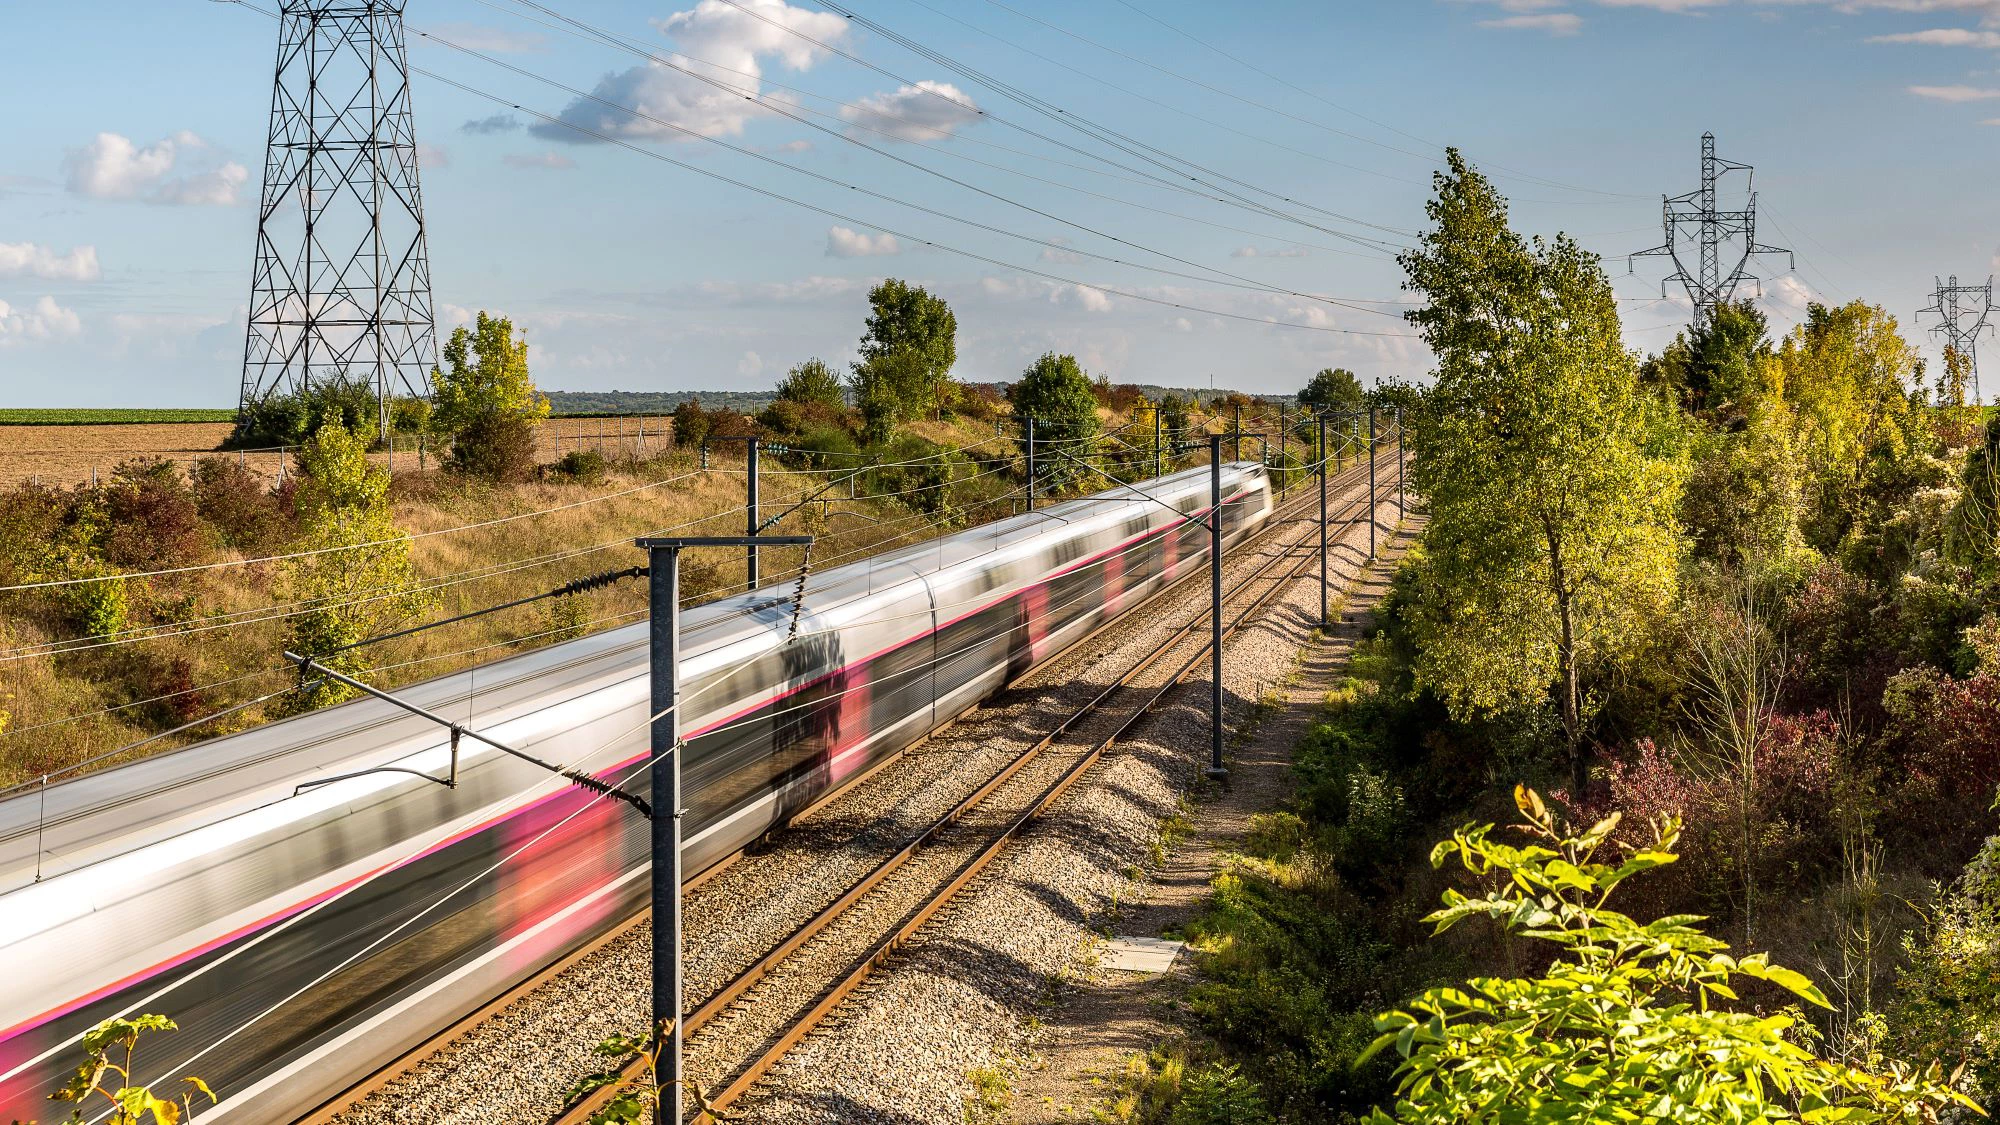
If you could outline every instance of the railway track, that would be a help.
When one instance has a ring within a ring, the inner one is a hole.
[[[1212,651],[1206,606],[1006,766],[929,825],[731,981],[696,1005],[686,1018],[687,1073],[700,1082],[712,1106],[723,1110],[745,1095],[784,1055],[816,1028],[887,959],[973,883],[1006,847],[1088,773],[1110,749],[1195,671]],[[1317,543],[1287,543],[1224,593],[1225,641],[1315,562]],[[556,1116],[551,1125],[579,1125],[610,1100],[616,1087],[608,1087]],[[1277,539],[1298,516],[1318,505],[1314,495],[1274,512],[1268,537]],[[1370,510],[1378,492],[1343,504],[1336,519]],[[778,996],[803,994],[813,997],[803,1006],[774,1002]],[[1366,463],[1337,478],[1365,484]],[[831,979],[811,987],[831,967]]]
[[[980,873],[1198,666],[1209,651],[1206,598],[1195,613],[1039,738],[928,823],[889,847],[873,866],[768,949],[702,997],[687,1018],[687,1073],[697,1078],[719,1108],[737,1100],[899,948],[977,879]],[[1292,580],[1307,573],[1315,558],[1316,538],[1311,521],[1303,535],[1284,541],[1308,512],[1316,516],[1317,489],[1281,506],[1258,538],[1236,549],[1237,556],[1282,544],[1225,592],[1225,616],[1236,620],[1224,633],[1231,636]],[[470,1030],[645,925],[649,915],[642,911],[609,928],[602,937],[518,985],[305,1120],[316,1123],[343,1119],[343,1112],[407,1073]],[[1083,652],[1113,629],[1130,628],[1139,615],[1129,612],[1100,626],[1015,683],[1031,680]],[[583,1122],[611,1096],[609,1088],[550,1119],[554,1125]],[[1372,496],[1343,501],[1328,514],[1331,523],[1352,519],[1384,495],[1380,487]],[[1152,596],[1152,606],[1207,583],[1203,567]],[[1337,497],[1368,483],[1364,461],[1328,482]]]

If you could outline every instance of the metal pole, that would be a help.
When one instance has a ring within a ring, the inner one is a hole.
[[[1035,424],[1033,418],[1027,418],[1025,425],[1026,446],[1027,512],[1035,511],[1036,485],[1035,442]]]
[[[760,440],[754,436],[747,439],[747,535],[754,537],[758,535],[761,529],[759,502],[759,480]],[[760,583],[759,548],[753,543],[746,548],[747,570],[747,589],[754,591]]]
[[[1318,435],[1321,452],[1319,474],[1319,505],[1320,509],[1319,530],[1320,620],[1322,626],[1331,626],[1328,563],[1328,483],[1329,471],[1325,456],[1326,440],[1326,421],[1323,415],[1318,418]]]
[[[1278,464],[1282,475],[1281,479],[1285,485],[1289,485],[1289,474],[1285,472],[1286,458],[1286,441],[1287,443],[1285,405],[1281,400],[1279,407],[1279,423],[1280,445]],[[1281,487],[1280,491],[1281,496],[1285,488]]]
[[[1221,434],[1210,434],[1211,474],[1211,506],[1209,518],[1211,545],[1210,573],[1211,581],[1211,710],[1211,761],[1205,772],[1209,778],[1220,779],[1228,774],[1223,762],[1223,606],[1222,601],[1223,513]]]
[[[1159,404],[1154,404],[1153,409],[1154,432],[1156,460],[1156,477],[1164,477],[1164,448],[1162,444],[1162,424]]]
[[[1231,461],[1241,461],[1241,402],[1235,405],[1234,412],[1232,450]]]
[[[679,653],[678,618],[678,546],[655,546],[649,551],[651,686],[653,766],[651,780],[651,820],[653,932],[652,937],[652,1013],[654,1033],[662,1037],[655,1066],[661,1091],[656,1120],[662,1125],[680,1125],[682,1060],[680,952],[681,930],[681,816],[677,669]]]
[[[1397,407],[1395,411],[1396,439],[1398,447],[1398,470],[1397,481],[1399,525],[1406,521],[1405,464],[1405,438],[1401,408]]]
[[[1376,556],[1376,409],[1371,406],[1368,412],[1368,427],[1369,491],[1367,504],[1369,525],[1369,560],[1374,560]]]

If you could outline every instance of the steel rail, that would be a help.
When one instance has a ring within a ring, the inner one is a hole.
[[[947,829],[981,807],[990,796],[1067,734],[1200,629],[1212,612],[1205,602],[1186,625],[1176,627],[1161,643],[951,809],[907,840],[901,847],[688,1014],[684,1029],[689,1035],[725,1011],[768,974],[874,890]],[[1204,637],[1191,657],[1161,688],[1124,718],[1112,735],[1096,744],[1023,814],[990,841],[973,871],[953,880],[916,919],[881,941],[764,1055],[752,1061],[729,1085],[709,1099],[719,1109],[746,1091],[888,955],[947,901],[1027,823],[1072,784],[1114,742],[1151,711],[1208,654],[1210,642]],[[1237,621],[1224,630],[1225,639],[1240,630],[1257,610],[1304,572],[1316,556],[1307,551],[1297,564],[1243,609]],[[615,1095],[615,1085],[580,1100],[552,1119],[554,1125],[581,1123]],[[1250,541],[1256,543],[1276,537],[1289,522],[1317,506],[1315,493],[1274,514],[1268,529]],[[1225,593],[1234,599],[1293,554],[1295,543],[1285,545]],[[1093,630],[1041,664],[1043,669],[1113,627],[1130,624],[1129,614],[1122,614]],[[1147,598],[1150,602],[1206,576],[1205,570],[1195,569]],[[1338,475],[1343,491],[1365,481],[1366,464],[1357,464]],[[1339,519],[1368,508],[1375,497],[1344,501]],[[619,930],[644,920],[644,911]]]
[[[298,1125],[328,1125],[351,1107],[405,1075],[492,1016],[498,1014],[650,919],[649,909],[641,908],[572,952],[562,956],[407,1051],[298,1120]],[[929,733],[853,777],[786,820],[785,827],[805,819],[902,760],[910,752],[943,735],[987,702],[973,703]],[[1114,629],[1128,628],[1135,619],[1130,610],[1102,623],[1001,687],[1001,691],[1012,691]],[[1249,542],[1258,544],[1276,535],[1287,522],[1313,509],[1314,493],[1275,513],[1268,527]],[[738,997],[784,958],[768,954],[723,988]],[[895,863],[899,865],[952,821],[961,818],[968,809],[957,809],[907,843]],[[1206,576],[1195,568],[1130,608],[1134,610],[1183,589]],[[687,889],[698,888],[732,866],[744,854],[740,851],[722,859],[687,881]],[[980,787],[979,796],[990,794],[1029,762],[1025,755],[1004,767],[1002,773]],[[597,1097],[571,1106],[552,1120],[563,1125],[584,1120]],[[1363,482],[1365,465],[1357,463],[1330,478],[1345,490]],[[1206,604],[1186,627],[1178,627],[1165,644],[1174,644],[1208,618]],[[712,1018],[715,1012],[706,1001],[689,1016],[689,1031]],[[1045,742],[1044,746],[1085,717],[1081,712],[1068,718]],[[784,941],[792,953],[813,934],[796,932]],[[1095,707],[1142,669],[1135,669],[1092,702]],[[869,890],[856,886],[836,900],[850,905]],[[1347,501],[1336,518],[1347,519],[1364,501]],[[1280,553],[1258,570],[1258,576],[1284,556]],[[820,929],[834,917],[823,909]],[[1149,664],[1159,657],[1149,654]]]
[[[1126,715],[1109,735],[1093,744],[955,871],[947,882],[904,916],[898,927],[875,942],[832,986],[823,991],[809,1010],[708,1100],[717,1109],[726,1108],[746,1092],[867,980],[869,976],[955,898],[1029,825],[1041,816],[1103,758],[1104,754],[1159,705],[1208,655],[1212,642],[1204,638],[1184,663],[1146,701]],[[1304,575],[1315,557],[1310,552],[1301,554],[1296,565],[1240,610],[1237,621],[1224,630],[1225,641],[1250,622],[1253,615],[1296,579]],[[1293,555],[1292,544],[1230,592],[1233,596],[1262,577],[1271,566]],[[1204,608],[1188,628],[1169,640],[1169,647],[1192,633],[1209,614]],[[1349,503],[1346,508],[1363,507],[1377,496]],[[564,1125],[583,1118],[567,1115],[556,1119]]]

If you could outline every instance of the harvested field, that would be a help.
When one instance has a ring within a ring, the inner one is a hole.
[[[106,476],[119,461],[142,456],[160,457],[183,463],[211,454],[232,428],[227,422],[147,423],[80,425],[0,425],[0,486],[38,478],[45,484],[66,485],[90,482],[93,472]],[[271,471],[276,469],[275,454],[251,455],[269,462]]]
[[[232,429],[229,422],[138,422],[113,424],[0,424],[0,487],[36,479],[46,484],[65,486],[106,478],[119,462],[136,457],[158,457],[184,464],[212,454]],[[547,463],[577,448],[594,449],[613,460],[645,459],[668,450],[669,419],[662,415],[601,418],[550,418],[539,430],[537,459]],[[284,456],[279,450],[263,450],[240,454],[246,464],[263,475],[276,477]],[[400,441],[394,467],[416,467],[417,455],[407,434]],[[374,463],[389,464],[387,453],[372,454]]]

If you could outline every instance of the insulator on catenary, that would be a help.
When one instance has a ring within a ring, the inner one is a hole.
[[[649,568],[645,566],[636,566],[620,570],[609,571],[577,578],[558,587],[551,593],[556,596],[560,596],[583,593],[602,588],[621,580],[648,576]]]

